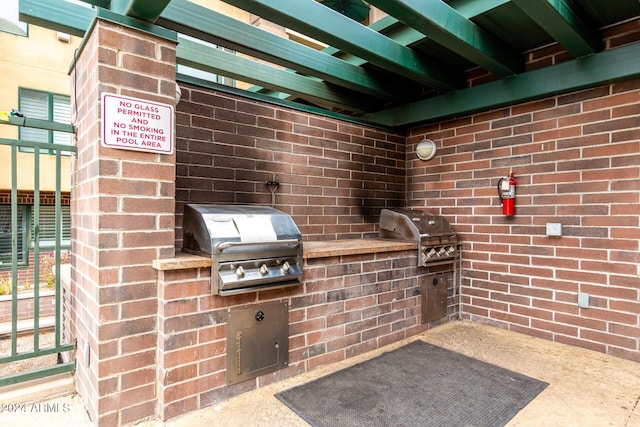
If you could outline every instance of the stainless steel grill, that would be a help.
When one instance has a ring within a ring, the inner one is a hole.
[[[425,211],[406,209],[382,209],[380,219],[380,238],[416,241],[417,245],[417,260],[418,266],[425,266],[450,263],[459,256],[458,243],[458,235],[445,218]]]
[[[299,284],[303,273],[302,266],[303,245],[300,232],[290,216],[271,207],[263,206],[188,204],[184,208],[183,223],[183,252],[211,256],[211,292],[222,296],[253,292],[260,290],[295,286]]]

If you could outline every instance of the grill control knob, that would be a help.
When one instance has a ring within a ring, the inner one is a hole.
[[[455,248],[453,246],[449,246],[446,251],[446,252],[447,255],[451,255],[454,251],[455,253]]]
[[[442,247],[438,250],[437,254],[438,256],[442,256],[446,251],[444,247]]]
[[[245,276],[245,272],[243,267],[241,266],[240,266],[236,268],[234,273],[237,278],[242,278]]]
[[[285,274],[290,272],[291,268],[290,264],[286,261],[282,264],[281,269],[284,274],[285,272]]]
[[[434,248],[431,248],[427,254],[426,253],[427,259],[428,259],[436,255],[436,252]]]
[[[259,270],[260,274],[263,276],[267,274],[268,274],[269,270],[267,265],[266,264],[262,264]]]

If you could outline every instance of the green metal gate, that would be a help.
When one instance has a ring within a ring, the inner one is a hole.
[[[76,147],[72,145],[29,141],[0,138],[0,146],[8,146],[10,150],[10,161],[3,159],[4,167],[0,174],[11,174],[10,227],[11,253],[11,316],[10,349],[0,354],[0,366],[48,355],[58,354],[58,362],[52,365],[11,374],[0,377],[0,387],[75,370],[75,360],[63,362],[61,354],[75,349],[76,343],[68,338],[68,334],[63,338],[62,322],[61,248],[62,232],[62,214],[61,167],[62,157],[76,152]],[[19,331],[18,326],[18,272],[19,268],[18,255],[19,240],[18,193],[18,151],[28,153],[33,159],[33,189],[32,228],[33,276],[33,342],[27,350],[21,350],[18,346]],[[42,156],[55,156],[55,177],[49,177],[55,180],[55,244],[52,252],[54,259],[55,289],[54,302],[55,306],[54,343],[45,344],[41,339],[40,294],[39,284],[40,280],[40,255],[41,251],[40,232],[40,165]],[[57,132],[75,133],[75,129],[72,125],[5,114],[0,117],[0,124],[47,130]],[[71,342],[63,342],[64,338]],[[5,167],[10,163],[10,168]]]

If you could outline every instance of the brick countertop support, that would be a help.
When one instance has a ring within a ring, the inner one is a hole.
[[[340,240],[304,242],[304,274],[300,286],[259,291],[225,297],[211,294],[211,257],[180,253],[171,258],[154,260],[153,267],[157,270],[159,299],[158,330],[164,344],[159,352],[162,356],[158,379],[162,384],[162,393],[159,397],[159,417],[165,421],[195,410],[204,408],[279,380],[314,370],[410,337],[427,329],[458,317],[458,300],[453,272],[443,266],[427,269],[416,266],[416,243],[403,241],[375,239],[347,239]],[[288,308],[288,366],[236,384],[228,384],[226,373],[229,346],[227,342],[229,316],[238,310],[260,309],[275,303],[286,303]],[[432,283],[434,273],[447,279],[446,315],[434,321],[423,321],[422,289]]]
[[[71,73],[73,110],[76,115],[78,149],[72,172],[72,245],[73,263],[70,286],[72,294],[71,331],[77,342],[76,385],[93,423],[100,426],[114,426],[134,423],[157,414],[159,390],[157,386],[158,342],[157,316],[159,308],[156,271],[151,267],[154,260],[173,256],[175,219],[175,155],[107,148],[101,145],[101,95],[105,93],[136,98],[149,102],[174,105],[176,92],[175,71],[176,63],[175,40],[98,18],[86,36]]]

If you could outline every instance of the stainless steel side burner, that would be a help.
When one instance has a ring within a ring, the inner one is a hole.
[[[269,206],[186,204],[184,209],[183,222],[183,251],[210,256],[212,261],[211,274],[211,283],[212,293],[224,296],[299,285],[302,275],[303,246],[300,232],[290,216]]]
[[[458,235],[445,218],[422,210],[404,209],[382,209],[380,217],[380,237],[401,240],[409,240],[417,242],[417,258],[418,266],[426,266],[453,262],[459,256],[458,243]]]

